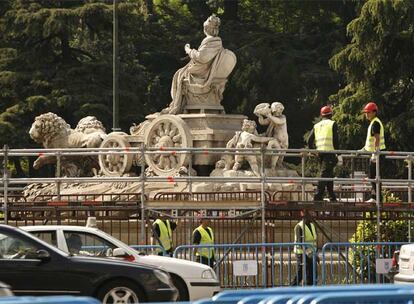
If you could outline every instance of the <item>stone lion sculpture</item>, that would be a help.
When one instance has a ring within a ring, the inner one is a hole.
[[[79,121],[76,129],[71,129],[70,125],[66,123],[64,119],[53,113],[49,112],[36,117],[29,132],[30,137],[36,142],[41,144],[45,148],[92,148],[99,147],[106,135],[105,130],[102,123],[93,116],[86,117]],[[82,161],[78,158],[70,160],[70,157],[62,157],[62,171],[63,175],[69,176],[90,175],[90,172],[84,172],[90,169],[91,163],[95,163],[89,158],[82,157]],[[41,155],[36,160],[33,165],[36,170],[47,164],[51,164],[56,162],[56,157],[51,155]],[[89,164],[87,166],[85,162]]]

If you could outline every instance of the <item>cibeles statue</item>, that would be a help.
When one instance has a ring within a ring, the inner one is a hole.
[[[222,100],[227,78],[234,68],[236,63],[236,57],[232,51],[223,48],[222,41],[219,35],[220,20],[217,16],[212,15],[203,23],[204,32],[206,36],[202,42],[198,49],[192,49],[188,43],[184,48],[190,59],[187,65],[177,71],[173,78],[171,89],[171,93],[172,101],[167,108],[163,109],[161,114],[177,114],[195,112],[204,112],[210,110],[224,113],[224,109],[221,105]]]

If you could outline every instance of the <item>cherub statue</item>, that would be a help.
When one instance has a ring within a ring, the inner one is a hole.
[[[223,176],[224,170],[225,172],[226,165],[226,161],[223,159],[219,159],[215,164],[215,168],[210,174],[210,176],[215,177],[219,176]]]
[[[253,148],[261,145],[256,144],[265,144],[273,146],[275,141],[274,138],[268,137],[263,137],[258,135],[256,128],[257,126],[255,121],[244,119],[242,127],[242,132],[236,132],[236,134],[231,141],[236,143],[235,147],[240,149],[247,148]],[[256,176],[260,176],[259,164],[260,156],[256,155],[239,155],[235,155],[235,162],[233,166],[233,170],[237,171],[241,168],[243,161],[246,160],[249,164],[251,169]]]
[[[268,137],[272,137],[277,140],[277,144],[272,147],[274,149],[288,149],[288,140],[287,123],[286,116],[282,114],[284,110],[283,104],[279,102],[273,102],[270,106],[269,103],[264,103],[258,104],[255,108],[254,113],[258,118],[260,125],[267,125],[268,127],[264,135]],[[275,156],[272,160],[272,167],[280,167],[283,161],[283,157]]]

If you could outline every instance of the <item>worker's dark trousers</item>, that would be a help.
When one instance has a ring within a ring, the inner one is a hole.
[[[172,257],[173,255],[173,250],[172,248],[170,249],[166,251],[165,250],[165,255],[163,251],[158,252],[158,255],[161,256],[167,256]]]
[[[303,260],[303,256],[302,254],[298,254],[296,255],[297,263],[297,271],[295,279],[291,282],[291,286],[300,285],[302,285],[303,273],[304,269]],[[307,257],[309,256],[305,255],[306,267],[306,282],[303,282],[303,285],[313,285],[313,261],[312,257]]]
[[[202,256],[197,256],[197,261],[205,265],[207,265],[211,267],[212,268],[214,267],[215,263],[215,258],[213,257],[214,258],[209,258]]]
[[[319,154],[319,177],[326,178],[331,178],[334,176],[333,171],[337,163],[337,158],[335,154]],[[336,196],[333,190],[333,181],[319,181],[317,187],[316,192],[314,196],[314,201],[322,201],[324,197],[325,187],[327,191],[329,196],[330,201],[336,201]]]
[[[369,178],[371,179],[375,179],[376,177],[376,162],[371,160],[370,159],[369,168]],[[383,176],[381,176],[381,172],[384,172],[385,155],[380,155],[380,177],[383,178]],[[371,184],[371,198],[376,199],[376,184],[377,183],[373,182]],[[380,182],[379,186],[380,194],[380,200],[382,203],[382,186]]]

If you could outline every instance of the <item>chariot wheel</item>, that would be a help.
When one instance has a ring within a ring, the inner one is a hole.
[[[150,125],[146,129],[144,138],[144,142],[147,148],[156,148],[161,150],[164,148],[191,148],[193,144],[192,137],[189,128],[182,118],[174,115],[161,115],[152,121]],[[151,154],[145,154],[145,159],[147,164],[154,172],[157,176],[171,176],[176,174],[180,168],[187,165],[190,158],[190,154],[183,153],[179,153],[179,151],[170,151],[169,153]]]
[[[106,154],[99,154],[99,164],[102,171],[106,176],[121,176],[125,173],[129,172],[131,168],[133,160],[133,154],[115,154],[110,153]],[[122,148],[129,149],[130,145],[126,138],[128,135],[122,132],[112,132],[104,139],[100,147],[103,148]]]

